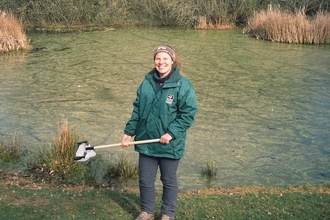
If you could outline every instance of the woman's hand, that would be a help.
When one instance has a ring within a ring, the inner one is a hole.
[[[162,135],[160,139],[160,143],[165,144],[169,144],[172,139],[172,136],[170,134],[166,133],[167,134]]]
[[[130,144],[125,144],[132,141],[132,137],[128,135],[124,134],[124,135],[122,139],[122,147],[125,148],[123,147],[128,147],[129,145]]]

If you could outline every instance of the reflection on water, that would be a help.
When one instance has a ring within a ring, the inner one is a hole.
[[[244,37],[240,30],[218,31],[155,29],[120,29],[115,31],[72,34],[44,34],[28,35],[35,50],[27,54],[8,57],[0,56],[0,132],[4,137],[17,131],[25,146],[32,147],[43,142],[49,143],[51,134],[56,131],[56,123],[67,119],[73,128],[85,135],[92,145],[116,143],[121,141],[123,127],[130,116],[137,87],[145,74],[152,66],[152,53],[157,44],[166,43],[175,48],[184,65],[183,72],[191,81],[196,89],[199,111],[196,120],[188,135],[186,154],[179,169],[180,184],[182,189],[200,188],[208,184],[200,175],[201,168],[206,166],[208,160],[213,160],[218,169],[217,178],[212,184],[228,187],[247,185],[260,185],[284,187],[288,185],[305,184],[324,184],[330,182],[330,103],[330,51],[328,46],[276,44]],[[131,149],[118,149],[101,150],[110,159],[119,152],[126,152],[136,159],[136,153]]]

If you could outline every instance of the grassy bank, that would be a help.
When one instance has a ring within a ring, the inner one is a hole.
[[[1,219],[110,219],[134,219],[138,214],[140,210],[139,205],[139,195],[137,191],[133,190],[112,190],[109,188],[99,188],[81,187],[71,188],[67,187],[55,188],[49,188],[47,185],[33,182],[27,177],[17,174],[6,174],[0,172],[1,176],[0,183],[0,207]],[[256,187],[245,187],[229,189],[214,188],[188,192],[179,193],[178,203],[176,215],[176,219],[277,219],[327,219],[330,215],[330,185],[320,187],[314,187],[310,186],[298,187],[293,187],[281,190],[276,188]],[[159,192],[157,198],[158,204],[157,211],[160,210],[160,194]],[[159,217],[159,211],[155,214]]]
[[[251,14],[256,2],[255,0],[245,1],[233,1],[229,0],[219,1],[214,0],[210,1],[198,0],[179,1],[173,0],[157,0],[153,1],[147,0],[19,0],[15,1],[9,0],[0,0],[0,10],[6,11],[13,17],[17,17],[19,22],[8,22],[13,28],[9,28],[12,30],[24,29],[28,31],[55,32],[64,32],[83,31],[106,30],[115,27],[146,26],[165,26],[204,29],[225,29],[232,28],[237,24],[244,24],[248,14]],[[26,42],[26,35],[16,36],[17,30],[14,35],[10,33],[10,38],[6,36],[0,38],[0,48],[0,52],[6,52],[25,48],[22,44]],[[0,22],[0,34],[8,32],[1,30],[9,26]],[[10,16],[6,16],[7,20]],[[15,42],[11,41],[15,38]]]
[[[0,33],[8,33],[8,37],[0,36],[1,44],[0,51],[17,50],[26,47],[26,37],[21,34],[23,28],[31,31],[54,32],[66,32],[83,31],[106,30],[118,27],[143,26],[162,26],[201,29],[227,29],[239,26],[243,26],[246,35],[275,42],[281,42],[305,44],[330,44],[330,17],[328,1],[302,1],[294,0],[290,1],[230,0],[189,0],[185,1],[169,0],[92,0],[32,0],[22,1],[0,0],[0,10],[10,11],[11,17],[15,16],[20,20],[12,23],[14,28],[7,28],[7,30],[16,30],[14,34],[1,30]],[[0,19],[0,28],[3,29],[6,25],[2,24]]]
[[[272,0],[189,0],[182,1],[172,0],[76,0],[0,0],[0,9],[12,11],[16,15],[23,21],[25,27],[32,29],[52,27],[60,26],[65,27],[75,27],[81,25],[93,27],[102,26],[130,26],[135,25],[154,26],[197,27],[201,27],[205,28],[205,24],[210,28],[246,24],[248,18],[252,16],[254,11],[258,11],[267,8],[267,4],[279,5],[283,10],[296,11],[304,6],[307,16],[314,16],[318,10],[328,10],[329,2],[325,1],[306,1],[294,0],[290,1]]]
[[[0,173],[0,219],[7,219],[134,219],[140,211],[139,204],[139,195],[137,185],[137,169],[128,157],[122,156],[110,163],[103,161],[101,157],[95,158],[83,163],[73,161],[74,149],[74,143],[83,137],[71,129],[66,121],[58,124],[57,134],[53,136],[50,146],[40,146],[38,151],[29,153],[21,150],[18,139],[15,132],[11,141],[0,141],[0,161],[2,169]],[[239,187],[227,189],[215,187],[183,192],[179,192],[177,215],[177,219],[323,219],[327,219],[330,214],[330,184],[322,186],[293,186],[283,189],[259,186]],[[212,161],[207,161],[206,167],[201,168],[201,175],[211,178],[216,176],[216,169]],[[26,169],[19,171],[5,171],[6,166],[11,166],[21,161],[29,161],[25,164]],[[161,191],[158,191],[158,211],[160,208]],[[104,170],[101,176],[99,174],[100,170]]]

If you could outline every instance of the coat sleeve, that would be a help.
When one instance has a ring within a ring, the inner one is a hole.
[[[197,110],[197,106],[195,92],[192,86],[190,84],[189,88],[183,91],[179,91],[184,94],[179,95],[178,105],[177,116],[175,120],[170,124],[167,130],[167,131],[174,139],[179,137],[183,135],[185,135],[187,129],[193,124],[194,120]]]

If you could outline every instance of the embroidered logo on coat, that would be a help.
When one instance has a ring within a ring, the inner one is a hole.
[[[166,103],[168,104],[172,104],[174,99],[174,96],[170,94],[167,95]]]

